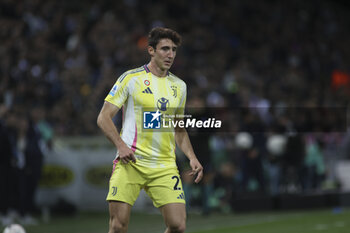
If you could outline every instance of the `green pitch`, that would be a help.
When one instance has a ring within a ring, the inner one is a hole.
[[[214,214],[208,217],[204,217],[196,214],[189,214],[187,224],[187,233],[282,233],[346,233],[350,232],[350,210],[345,208],[342,212],[334,214],[331,210],[327,210],[288,212],[276,212],[244,214],[232,214],[228,215]],[[49,223],[43,223],[37,226],[26,227],[27,233],[108,233],[108,217],[107,213],[80,213],[73,217],[53,217]],[[128,233],[163,233],[165,228],[160,214],[133,213],[131,219]]]

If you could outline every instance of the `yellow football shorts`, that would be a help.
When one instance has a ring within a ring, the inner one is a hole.
[[[153,168],[155,169],[141,167],[131,162],[124,164],[122,162],[114,163],[113,171],[109,183],[109,191],[106,200],[109,201],[121,201],[133,205],[138,197],[142,187],[148,195],[153,200],[153,205],[157,208],[170,203],[185,203],[185,198],[181,180],[177,168]]]

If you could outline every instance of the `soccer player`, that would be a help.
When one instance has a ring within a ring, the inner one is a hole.
[[[186,99],[186,83],[168,71],[175,60],[177,49],[181,42],[181,38],[179,34],[171,29],[158,27],[151,30],[148,37],[148,52],[151,58],[149,63],[141,67],[126,72],[120,76],[106,98],[97,120],[98,125],[107,137],[117,148],[117,155],[114,161],[113,171],[110,180],[108,197],[110,218],[109,227],[109,233],[127,232],[131,209],[138,196],[142,187],[153,201],[154,206],[160,209],[166,225],[166,233],[185,232],[186,221],[185,198],[180,177],[175,160],[175,142],[190,160],[191,173],[197,184],[203,176],[203,169],[194,152],[186,130],[178,127],[169,131],[159,130],[160,120],[161,115],[167,114],[172,115],[184,114],[184,110]],[[123,106],[123,127],[120,135],[112,120],[112,119]],[[150,108],[156,111],[145,111]],[[144,132],[149,127],[150,131]]]

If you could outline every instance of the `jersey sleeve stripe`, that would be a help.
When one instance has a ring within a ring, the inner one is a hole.
[[[119,82],[121,83],[128,74],[129,73],[126,73],[122,75]]]
[[[140,72],[141,72],[145,70],[145,67],[141,66],[143,67],[136,68],[136,69],[125,72],[120,78],[119,82],[121,83],[125,78],[126,76]]]

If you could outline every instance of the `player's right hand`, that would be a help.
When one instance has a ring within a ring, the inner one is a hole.
[[[119,147],[118,150],[119,158],[122,162],[122,163],[126,164],[130,162],[131,161],[135,163],[136,163],[136,158],[133,151],[126,145],[124,143],[124,145]]]
[[[203,176],[203,168],[201,164],[200,163],[197,158],[195,158],[190,160],[190,165],[192,169],[192,171],[190,173],[191,176],[196,176],[195,181],[195,183],[199,183],[201,180]]]

